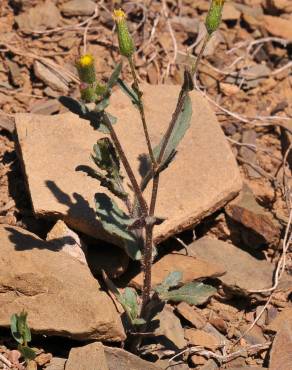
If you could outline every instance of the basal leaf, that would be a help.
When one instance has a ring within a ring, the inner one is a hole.
[[[137,295],[136,291],[132,288],[129,288],[127,287],[122,295],[123,296],[127,311],[129,312],[130,316],[132,321],[136,319],[138,317],[139,309],[138,303],[137,300]]]
[[[19,344],[23,344],[24,341],[23,340],[22,336],[18,330],[18,326],[17,323],[18,319],[18,315],[17,314],[13,314],[10,319],[10,325],[11,333],[13,337]]]
[[[109,198],[106,194],[102,193],[96,193],[95,196],[96,212],[99,219],[102,224],[103,228],[110,234],[119,238],[123,240],[124,246],[126,252],[132,259],[137,260],[141,258],[141,250],[142,244],[140,240],[136,237],[134,233],[128,230],[128,226],[132,224],[133,220],[119,208],[113,199]]]
[[[179,271],[175,271],[173,272],[172,272],[167,276],[163,282],[155,287],[154,290],[159,294],[167,293],[169,289],[178,285],[182,278],[182,273]]]
[[[216,289],[212,286],[201,283],[196,282],[192,282],[186,284],[178,289],[163,292],[159,293],[159,297],[163,300],[175,302],[185,302],[189,304],[195,305],[199,305],[205,303],[210,297],[216,293]]]
[[[22,355],[26,360],[34,360],[36,356],[36,354],[34,350],[27,346],[19,346],[19,348],[18,348]]]

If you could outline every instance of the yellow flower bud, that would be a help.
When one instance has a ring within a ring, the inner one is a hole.
[[[80,80],[81,82],[89,84],[93,84],[96,82],[95,61],[93,56],[89,54],[86,54],[82,56],[76,61],[76,66]]]
[[[117,27],[117,31],[119,44],[120,54],[128,58],[132,56],[135,50],[134,42],[132,37],[129,32],[126,20],[126,15],[122,9],[116,9],[118,10],[114,10],[113,17]]]
[[[224,4],[224,0],[212,0],[211,3],[206,19],[205,23],[207,30],[208,34],[210,35],[215,31],[216,31],[220,24],[221,20],[222,12]]]

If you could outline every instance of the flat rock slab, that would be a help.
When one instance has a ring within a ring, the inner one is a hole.
[[[216,261],[209,262],[203,259],[191,256],[187,256],[180,254],[173,253],[166,255],[152,265],[152,285],[155,286],[163,282],[165,279],[171,272],[178,271],[182,273],[182,277],[181,282],[186,283],[196,280],[209,277],[212,278],[218,277],[224,274],[227,271],[223,265],[216,263]],[[141,289],[143,282],[143,271],[137,275],[130,281],[130,285],[138,289]]]
[[[120,318],[109,296],[101,290],[99,284],[92,276],[88,267],[66,253],[49,250],[51,244],[40,239],[35,235],[22,229],[4,225],[0,225],[0,238],[1,242],[0,255],[0,326],[9,327],[11,314],[22,312],[23,309],[28,312],[28,323],[33,332],[41,334],[62,336],[80,340],[88,340],[92,339],[114,341],[121,341],[125,339],[125,335]]]
[[[131,353],[119,348],[111,347],[104,346],[104,349],[106,357],[109,370],[162,370],[162,368],[150,362],[146,361]]]
[[[118,240],[112,239],[102,228],[94,212],[94,193],[107,190],[99,185],[98,181],[88,177],[85,173],[74,170],[77,166],[84,165],[94,166],[89,156],[97,139],[106,136],[93,129],[88,122],[71,113],[45,117],[40,115],[16,114],[16,127],[21,157],[35,213],[39,216],[62,218],[69,226],[94,237],[119,244]],[[204,217],[221,207],[238,193],[241,187],[241,179],[235,159],[213,112],[199,92],[191,92],[193,116],[190,128],[178,147],[178,152],[174,161],[161,175],[156,214],[168,220],[155,228],[155,244],[174,234],[194,226]],[[115,128],[135,173],[139,176],[139,155],[147,150],[138,112],[122,91],[118,90],[112,96],[109,112],[118,118]],[[176,103],[179,87],[161,85],[155,86],[143,85],[146,116],[148,121],[150,135],[154,144],[158,144],[167,127]],[[145,198],[150,199],[151,185],[145,190]],[[117,203],[121,206],[121,202],[117,199]]]
[[[259,290],[269,288],[273,285],[274,265],[265,260],[259,260],[248,253],[233,245],[225,242],[207,237],[204,237],[194,242],[187,247],[188,255],[203,258],[210,263],[217,263],[223,266],[227,272],[219,278],[224,284],[235,291],[239,291],[241,293],[246,293],[249,291]],[[286,274],[284,274],[278,288],[286,285],[291,287],[292,280]]]
[[[72,348],[70,352],[69,357],[66,363],[65,370],[109,370],[103,346],[101,342],[96,342],[80,347]]]

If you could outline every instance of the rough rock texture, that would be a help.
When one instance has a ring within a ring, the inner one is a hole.
[[[93,14],[95,10],[95,2],[90,0],[72,0],[68,2],[67,2],[63,5],[61,9],[63,14],[67,16],[89,16]]]
[[[55,72],[51,71],[50,69],[40,62],[39,61],[35,61],[34,66],[34,71],[35,75],[47,85],[54,89],[64,93],[67,93],[69,89],[67,84],[61,79],[61,75],[58,76]]]
[[[69,357],[66,363],[65,370],[109,370],[103,346],[101,342],[95,342],[82,347],[72,348],[70,352]]]
[[[104,346],[104,349],[106,357],[109,370],[161,370],[163,369],[132,354],[122,349],[118,348]]]
[[[189,344],[197,346],[202,346],[210,349],[214,349],[218,347],[220,345],[220,341],[216,337],[209,333],[204,332],[206,331],[195,329],[185,329],[185,337],[189,343]]]
[[[237,223],[243,227],[238,228],[246,245],[250,245],[254,248],[268,244],[277,245],[279,241],[281,228],[279,223],[275,220],[271,214],[265,210],[262,206],[258,204],[254,195],[249,187],[244,183],[242,191],[238,197],[228,204],[225,210],[228,216]]]
[[[21,156],[35,213],[40,216],[51,216],[62,219],[71,227],[98,238],[108,240],[119,244],[119,240],[114,240],[102,230],[100,223],[96,219],[94,208],[94,194],[99,191],[105,191],[96,180],[89,178],[85,173],[75,170],[78,165],[92,165],[90,154],[96,140],[105,135],[96,131],[85,121],[70,113],[47,117],[28,114],[17,114],[16,119],[16,127]],[[155,243],[161,241],[176,233],[191,227],[207,215],[221,207],[238,193],[241,187],[241,178],[234,157],[214,114],[202,96],[194,91],[192,97],[193,116],[191,126],[179,146],[175,161],[161,175],[156,214],[168,218],[165,222],[155,228]],[[138,155],[147,151],[138,112],[121,91],[117,90],[111,98],[110,113],[119,118],[115,128],[136,175],[140,164]],[[146,115],[153,143],[157,144],[165,131],[175,106],[179,88],[175,86],[156,86],[144,85],[143,89]],[[151,190],[149,185],[144,195],[149,199]]]
[[[58,220],[56,223],[47,235],[46,240],[50,242],[56,246],[56,250],[60,250],[66,253],[79,260],[83,264],[87,265],[86,256],[87,247],[82,241],[78,235],[78,234],[71,230],[62,220]]]
[[[195,258],[191,256],[187,256],[173,253],[164,256],[160,260],[153,264],[152,269],[152,282],[153,286],[161,283],[171,272],[176,271],[180,271],[182,274],[182,278],[181,282],[185,283],[202,278],[211,277],[218,277],[224,274],[226,270],[226,268],[219,264],[215,260],[209,263],[208,261],[200,258]],[[143,273],[141,272],[131,280],[130,284],[137,288],[141,288],[143,281]]]
[[[22,229],[4,225],[0,225],[0,238],[1,242],[0,257],[0,326],[10,327],[10,315],[23,309],[29,313],[28,320],[29,325],[33,332],[49,335],[58,335],[80,340],[87,340],[91,339],[115,341],[121,341],[126,337],[118,314],[111,300],[105,292],[101,291],[99,284],[92,276],[87,266],[83,265],[74,258],[64,253],[50,250],[50,243],[43,241],[33,234]]]
[[[217,263],[223,266],[227,270],[226,274],[220,277],[220,280],[229,287],[243,292],[270,288],[273,284],[274,265],[264,260],[259,260],[252,256],[248,253],[233,245],[219,240],[204,237],[194,242],[188,246],[188,252],[190,256],[196,256],[199,258],[204,258],[211,263]],[[285,285],[285,280],[290,279],[284,274],[281,284]]]
[[[271,351],[270,353],[269,370],[284,370],[292,368],[292,353],[291,349],[292,343],[292,328],[288,326],[284,327],[278,331],[274,339]]]
[[[156,336],[162,336],[161,342],[165,349],[174,350],[181,349],[186,346],[186,342],[184,338],[184,334],[182,326],[180,321],[174,313],[172,307],[169,305],[165,305],[161,311],[152,319],[154,323],[155,322],[159,321],[159,326],[154,331]]]

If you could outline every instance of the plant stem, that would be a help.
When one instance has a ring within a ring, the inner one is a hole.
[[[154,173],[157,167],[156,159],[155,159],[153,151],[149,134],[145,115],[144,107],[142,99],[142,91],[140,90],[134,63],[132,56],[128,58],[132,76],[134,81],[133,85],[138,97],[138,106],[140,114],[146,141],[149,154],[152,164],[153,171]]]
[[[204,40],[202,46],[198,55],[196,59],[195,63],[192,68],[191,71],[194,78],[196,77],[197,70],[199,65],[199,63],[202,57],[208,43],[211,37],[211,35],[207,33],[204,38]]]
[[[154,216],[158,191],[160,174],[159,169],[160,166],[163,161],[163,157],[178,118],[184,106],[188,93],[187,85],[183,84],[180,92],[175,110],[173,114],[167,130],[164,136],[163,142],[158,157],[157,161],[153,160],[151,157],[153,169],[153,178],[152,191],[149,212],[150,217]],[[153,237],[153,231],[154,225],[146,225],[145,230],[146,234],[146,238],[144,252],[144,275],[143,282],[142,305],[141,313],[142,315],[146,306],[150,299],[151,285],[152,259]],[[198,66],[210,37],[209,33],[205,38],[201,49],[194,65],[191,70],[193,78],[195,78],[197,72]],[[141,98],[138,85],[137,79],[134,68],[133,61],[129,60],[134,80],[134,85],[138,93],[139,99]],[[144,128],[147,144],[149,143],[148,150],[151,146],[146,124],[145,122],[146,130]],[[141,117],[143,123],[144,111],[142,101],[141,103],[142,110]],[[150,157],[152,153],[149,151]]]
[[[110,135],[119,155],[119,156],[131,183],[134,192],[139,203],[139,207],[143,216],[146,217],[148,214],[148,206],[144,198],[132,169],[129,163],[123,150],[119,140],[113,127],[106,113],[107,112],[104,112],[102,118],[108,129],[110,133]]]

